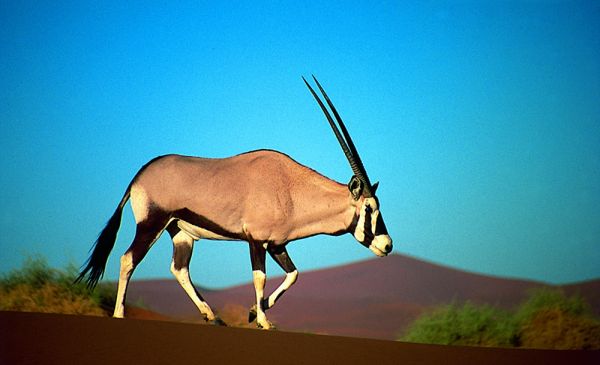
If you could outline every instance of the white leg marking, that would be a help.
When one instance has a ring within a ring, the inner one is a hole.
[[[207,303],[201,299],[193,285],[190,276],[188,267],[194,241],[193,238],[183,231],[179,231],[173,238],[173,243],[175,247],[173,259],[171,263],[171,271],[181,286],[202,314],[209,321],[215,320],[215,314]],[[182,260],[186,264],[178,269],[175,262],[178,248],[180,253],[182,252],[188,257],[178,257],[177,260]]]
[[[268,308],[272,308],[283,292],[289,289],[297,280],[298,275],[298,271],[294,270],[293,272],[287,273],[285,279],[275,291],[269,296],[268,301]]]
[[[190,298],[194,303],[202,315],[206,317],[206,320],[211,321],[215,319],[215,315],[208,303],[200,299],[196,292],[195,288],[194,288],[187,268],[183,268],[179,270],[176,270],[173,262],[171,266],[171,271]]]
[[[259,270],[253,270],[253,281],[255,289],[256,297],[256,318],[257,324],[259,328],[267,329],[271,329],[272,325],[267,319],[261,304],[264,297],[264,289],[266,281],[266,275],[263,271]]]
[[[124,318],[125,295],[130,277],[131,277],[134,268],[133,266],[132,253],[126,253],[121,257],[120,264],[120,272],[117,295],[116,300],[115,307],[113,315],[114,318]]]

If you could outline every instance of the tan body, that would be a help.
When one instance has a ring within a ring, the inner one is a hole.
[[[275,151],[261,150],[221,159],[211,159],[171,155],[160,158],[148,165],[135,180],[131,190],[131,202],[137,222],[143,221],[153,209],[158,208],[169,213],[171,218],[185,221],[178,226],[195,238],[246,240],[281,245],[290,241],[321,233],[330,234],[344,233],[352,222],[356,209],[354,202],[346,186],[321,175],[311,169],[299,164],[286,155]],[[218,230],[203,225],[203,220],[195,219],[187,210],[217,225]]]

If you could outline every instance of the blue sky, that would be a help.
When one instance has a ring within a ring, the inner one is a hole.
[[[345,184],[352,174],[324,118],[300,78],[315,73],[335,103],[354,138],[372,180],[382,181],[378,193],[396,252],[471,271],[559,283],[600,278],[600,7],[597,2],[548,1],[448,2],[222,2],[51,2],[5,1],[0,4],[0,187],[0,273],[19,266],[26,255],[41,254],[54,266],[85,262],[89,249],[139,167],[158,154],[175,153],[219,158],[258,148],[277,149]],[[197,242],[190,271],[197,284],[215,288],[249,281],[251,277],[247,244],[236,242]],[[340,237],[319,236],[289,244],[289,252],[301,271],[370,258],[372,254],[347,235]],[[134,274],[134,278],[169,277],[171,245],[166,235],[158,241]],[[107,266],[106,279],[116,279],[119,259],[132,239],[134,224],[130,208],[126,208],[117,243]],[[282,273],[270,262],[270,274]]]

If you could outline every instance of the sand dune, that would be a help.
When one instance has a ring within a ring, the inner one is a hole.
[[[488,303],[509,309],[525,299],[529,289],[546,285],[539,282],[506,278],[501,278],[466,272],[400,255],[392,255],[383,259],[373,259],[342,266],[309,272],[302,272],[297,283],[269,313],[269,318],[282,329],[296,331],[382,339],[393,339],[426,308],[455,300],[459,302],[467,300],[477,303]],[[140,300],[152,310],[174,318],[191,320],[200,318],[196,309],[174,279],[145,281],[132,281],[128,298],[133,302]],[[223,290],[213,291],[200,290],[208,301],[218,312],[231,303],[242,308],[250,308],[254,295],[252,283]],[[600,314],[600,280],[565,287],[569,293],[580,293],[589,300],[596,312]],[[271,290],[280,282],[281,277],[268,280],[267,287]]]
[[[208,326],[180,323],[128,319],[120,320],[109,318],[34,313],[0,312],[0,364],[7,364],[232,364],[266,364],[270,363],[287,364],[414,364],[513,364],[597,364],[600,360],[600,352],[506,349],[424,345],[355,338]]]

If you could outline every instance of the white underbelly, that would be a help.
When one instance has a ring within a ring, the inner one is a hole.
[[[202,238],[204,239],[217,240],[238,240],[238,239],[221,235],[216,233],[189,223],[182,220],[178,220],[177,224],[179,228],[191,236],[194,240],[198,240]]]

